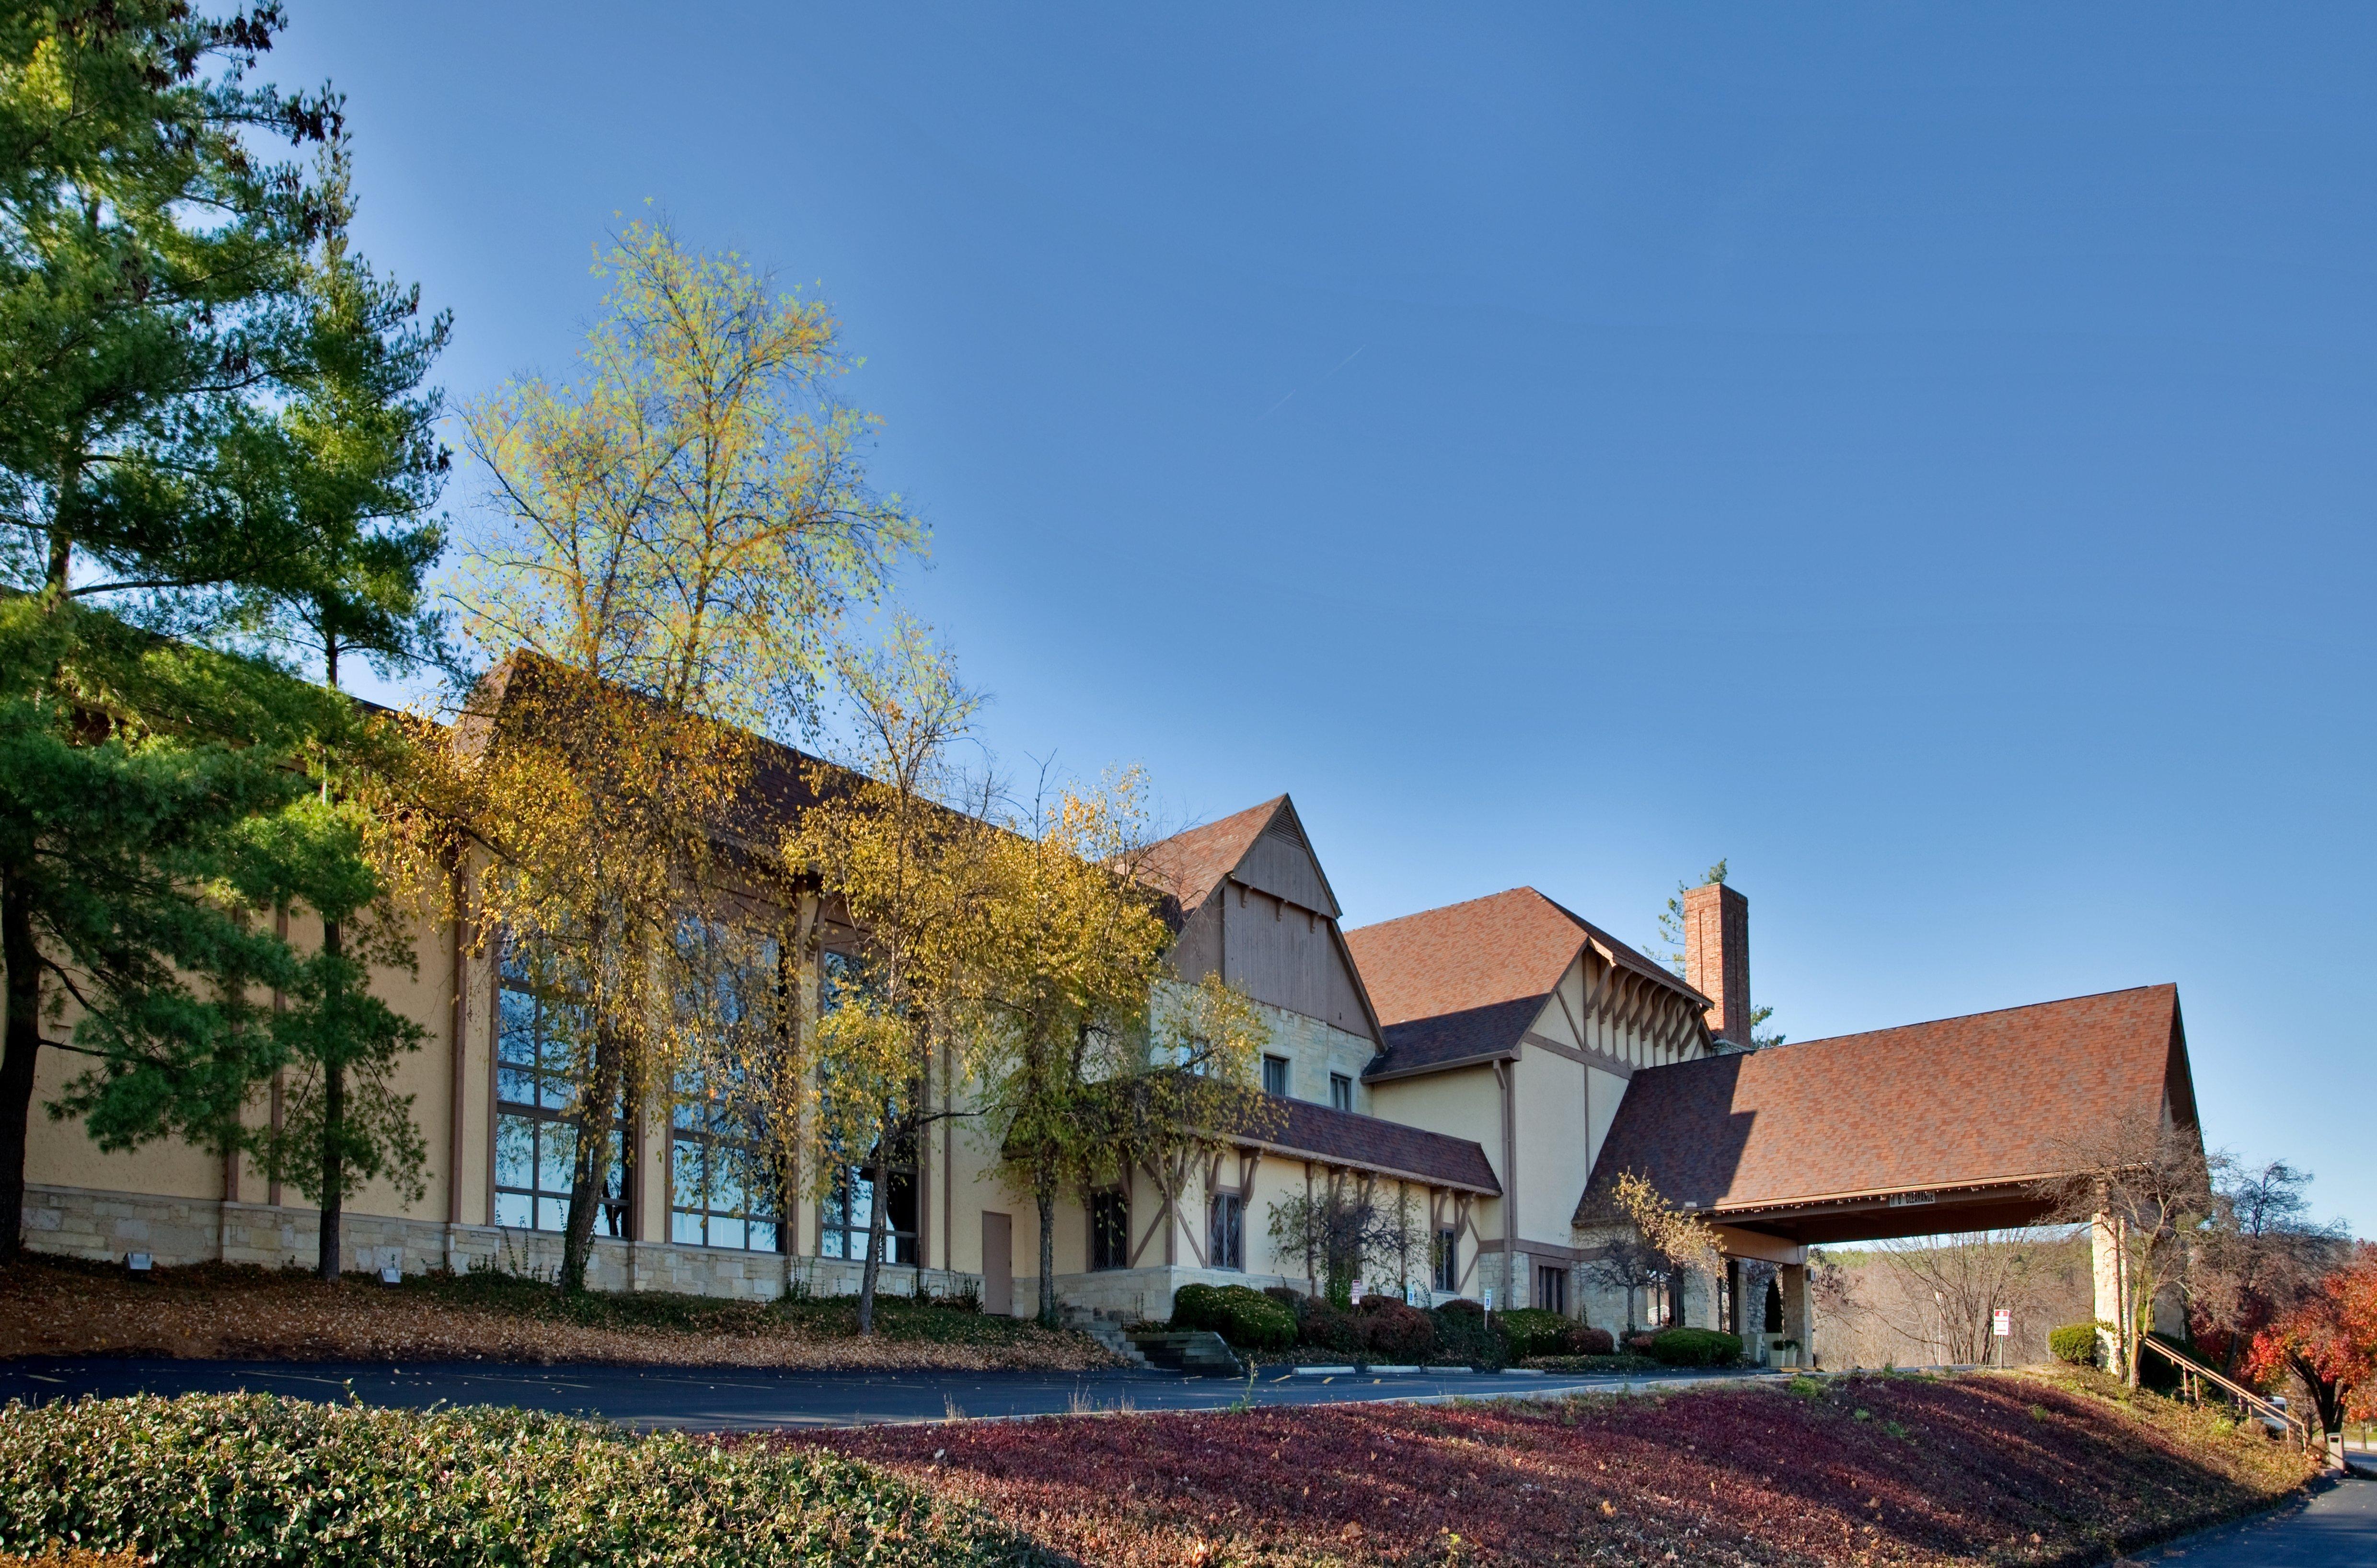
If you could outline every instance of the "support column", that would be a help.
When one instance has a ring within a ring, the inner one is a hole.
[[[2099,1324],[2120,1324],[2125,1320],[2124,1239],[2121,1222],[2115,1216],[2100,1214],[2093,1217],[2090,1229],[2095,1318]],[[2126,1376],[2116,1333],[2100,1326],[2097,1333],[2099,1356],[2104,1365],[2117,1375]]]
[[[1798,1343],[1797,1363],[1803,1367],[1813,1367],[1814,1359],[1812,1303],[1806,1264],[1778,1264],[1776,1280],[1782,1299],[1783,1336]]]

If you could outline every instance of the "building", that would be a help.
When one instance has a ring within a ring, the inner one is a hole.
[[[1809,1342],[1804,1250],[1811,1242],[2037,1216],[2027,1193],[2060,1132],[2144,1103],[2192,1130],[2195,1117],[2175,992],[2168,987],[1754,1053],[1750,1048],[1747,900],[1722,884],[1693,890],[1687,902],[1687,979],[1526,887],[1349,931],[1296,808],[1284,796],[1165,841],[1152,857],[1177,933],[1172,965],[1183,982],[1217,973],[1256,1001],[1272,1030],[1262,1085],[1282,1102],[1275,1128],[1177,1180],[1135,1171],[1061,1206],[1054,1240],[1061,1299],[1124,1319],[1166,1315],[1176,1289],[1190,1281],[1310,1285],[1306,1262],[1273,1246],[1268,1216],[1284,1199],[1349,1182],[1411,1215],[1411,1247],[1365,1284],[1438,1302],[1458,1296],[1619,1323],[1629,1304],[1598,1283],[1586,1191],[1619,1169],[1639,1169],[1713,1215],[1726,1243],[1728,1289],[1634,1308],[1741,1326],[1739,1264],[1768,1263],[1782,1272],[1793,1337]],[[939,1120],[878,1195],[855,1178],[814,1203],[749,1188],[717,1154],[734,1130],[647,1110],[623,1124],[624,1176],[603,1208],[589,1279],[594,1287],[749,1296],[855,1289],[871,1201],[889,1206],[888,1290],[980,1291],[988,1311],[1031,1310],[1038,1249],[1031,1204],[1006,1187],[996,1153],[955,1120]],[[552,1270],[567,1185],[552,1155],[571,1090],[543,1043],[547,1007],[497,952],[472,952],[458,924],[418,932],[419,973],[384,976],[385,995],[429,1034],[398,1076],[431,1152],[422,1196],[366,1189],[345,1205],[351,1268]],[[25,1239],[32,1249],[95,1259],[304,1263],[315,1251],[314,1213],[248,1164],[168,1143],[120,1155],[95,1149],[76,1124],[38,1117],[30,1131]],[[821,951],[802,986],[810,1004],[859,938],[827,898],[815,909]],[[768,812],[797,812],[807,798],[800,756],[775,753],[757,792]],[[42,1060],[39,1099],[55,1099],[77,1063],[55,1050]],[[961,1095],[944,1071],[932,1093]]]

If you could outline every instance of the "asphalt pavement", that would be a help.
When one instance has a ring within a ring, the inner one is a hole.
[[[1076,1413],[1098,1410],[1193,1410],[1224,1407],[1248,1396],[1261,1404],[1307,1405],[1395,1399],[1537,1396],[1712,1382],[1705,1371],[1621,1378],[1439,1373],[1296,1376],[1279,1369],[1260,1373],[1253,1382],[1145,1371],[1070,1373],[930,1371],[822,1371],[667,1367],[536,1366],[479,1362],[411,1364],[31,1358],[0,1363],[0,1399],[41,1403],[77,1395],[254,1391],[323,1401],[354,1399],[376,1406],[496,1405],[601,1417],[638,1429],[744,1430]]]
[[[2357,1476],[2320,1484],[2306,1501],[2240,1524],[2185,1538],[2143,1555],[2142,1562],[2182,1564],[2186,1568],[2377,1568],[2377,1478]]]

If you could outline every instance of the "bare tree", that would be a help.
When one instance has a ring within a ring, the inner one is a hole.
[[[2215,1203],[2213,1221],[2197,1241],[2188,1280],[2191,1323],[2200,1334],[2221,1340],[2222,1370],[2234,1372],[2244,1344],[2287,1309],[2305,1298],[2348,1245],[2349,1232],[2342,1223],[2312,1224],[2306,1191],[2312,1176],[2280,1160],[2248,1168],[2224,1151],[2210,1159]]]
[[[2085,1135],[2060,1143],[2053,1154],[2063,1173],[2042,1180],[2036,1191],[2051,1203],[2050,1220],[2091,1225],[2112,1253],[2117,1301],[2113,1330],[2116,1370],[2133,1388],[2138,1382],[2140,1345],[2157,1300],[2180,1290],[2192,1244],[2210,1221],[2215,1206],[2207,1162],[2194,1128],[2180,1128],[2158,1114],[2133,1112],[2109,1119]]]
[[[1993,1311],[2005,1309],[2026,1320],[2044,1302],[2064,1239],[2060,1231],[2001,1230],[1884,1241],[1875,1244],[1871,1254],[1900,1287],[1858,1308],[1874,1313],[1892,1332],[1933,1348],[1943,1363],[1979,1364],[1990,1359]]]

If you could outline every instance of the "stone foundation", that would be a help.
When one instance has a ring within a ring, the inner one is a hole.
[[[318,1215],[311,1209],[47,1186],[28,1186],[23,1237],[29,1251],[119,1263],[131,1252],[147,1252],[161,1268],[214,1261],[280,1268],[312,1266],[318,1244]],[[793,1291],[819,1295],[855,1295],[864,1271],[861,1262],[655,1242],[627,1242],[597,1237],[589,1261],[588,1286],[602,1291],[650,1290],[751,1299],[773,1299]],[[406,1274],[496,1270],[535,1277],[557,1277],[564,1238],[552,1233],[351,1213],[341,1216],[343,1267],[373,1273],[392,1266]],[[879,1273],[878,1289],[889,1295],[978,1293],[979,1275],[887,1264]]]

